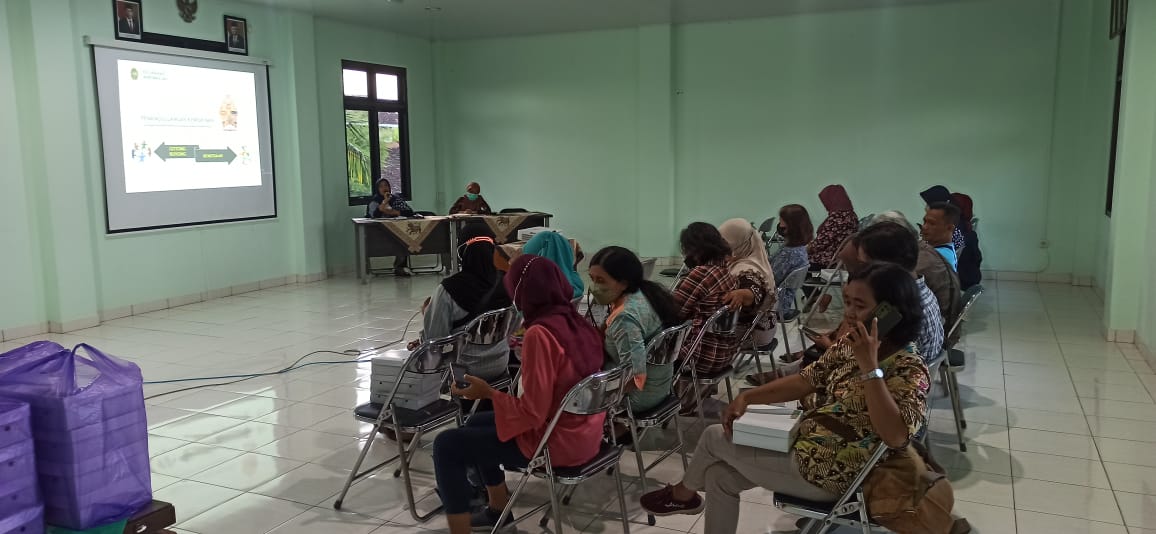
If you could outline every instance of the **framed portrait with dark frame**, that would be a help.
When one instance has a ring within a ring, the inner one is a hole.
[[[120,40],[124,40],[141,41],[143,32],[142,27],[141,4],[141,0],[113,0],[114,27],[116,38]]]
[[[246,19],[242,18],[225,15],[224,18],[225,43],[227,52],[237,54],[248,55],[248,28]]]

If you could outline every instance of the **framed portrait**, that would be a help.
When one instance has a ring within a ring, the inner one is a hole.
[[[225,15],[224,20],[225,40],[227,51],[231,53],[248,55],[248,38],[247,33],[248,29],[246,19]]]
[[[139,41],[142,39],[142,29],[141,2],[138,0],[113,0],[115,33],[117,39]]]

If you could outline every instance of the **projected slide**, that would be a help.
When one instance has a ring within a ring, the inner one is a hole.
[[[110,45],[92,44],[99,105],[107,232],[114,233],[277,217],[267,63],[255,58],[233,58],[222,54],[164,49],[131,43],[115,43]]]
[[[118,75],[126,193],[260,186],[262,182],[254,77],[252,73],[137,61],[118,60]]]

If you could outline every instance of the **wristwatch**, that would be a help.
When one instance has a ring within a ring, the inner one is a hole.
[[[876,379],[884,379],[884,373],[881,369],[877,368],[862,374],[859,378],[860,381],[866,381]]]

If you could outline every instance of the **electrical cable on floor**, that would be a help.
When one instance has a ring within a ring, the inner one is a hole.
[[[156,385],[203,381],[208,380],[222,380],[235,379],[230,381],[198,385],[155,394],[145,397],[146,400],[182,392],[211,387],[230,385],[257,378],[280,375],[295,370],[314,365],[359,363],[366,361],[362,356],[400,343],[405,342],[408,332],[414,320],[422,312],[419,310],[413,314],[407,323],[399,339],[368,349],[353,349],[341,352],[326,350],[313,351],[299,358],[288,366],[280,370],[258,373],[178,379],[157,381],[145,381],[143,385]],[[302,364],[304,360],[316,354],[335,354],[343,356],[357,356],[357,358],[350,360],[309,362]]]

